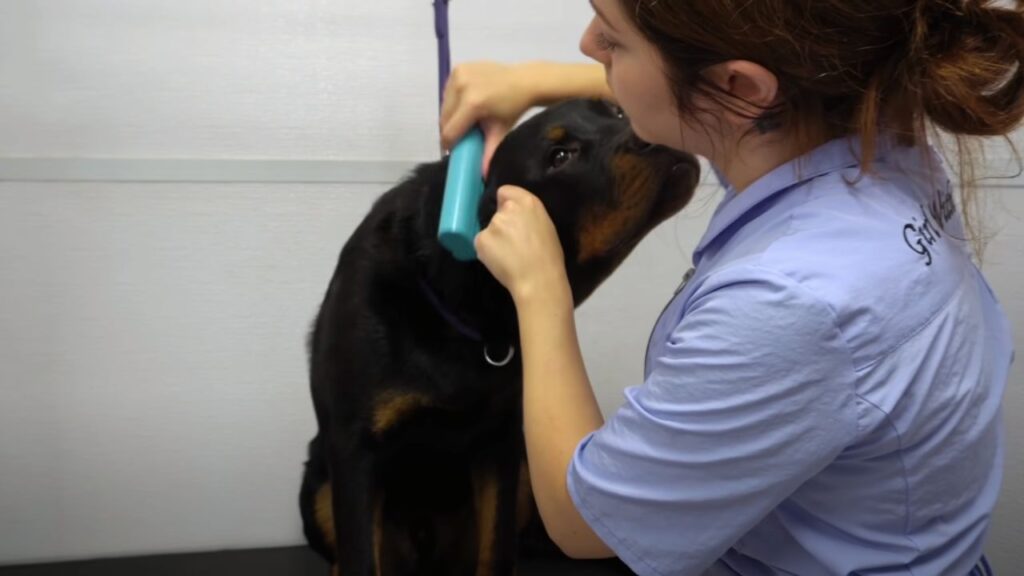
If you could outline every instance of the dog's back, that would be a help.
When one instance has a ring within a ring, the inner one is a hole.
[[[443,164],[421,165],[411,177],[382,196],[344,246],[310,339],[311,388],[319,431],[311,443],[299,500],[306,536],[312,548],[335,562],[334,494],[330,486],[330,452],[344,443],[343,451],[374,469],[366,474],[351,473],[342,498],[375,499],[359,523],[378,540],[375,561],[390,568],[383,573],[460,573],[473,570],[480,545],[467,536],[483,532],[475,501],[504,495],[484,493],[498,471],[490,469],[485,480],[473,464],[493,449],[502,449],[518,470],[522,452],[518,422],[518,364],[499,371],[484,362],[481,348],[467,354],[464,338],[424,301],[424,290],[434,291],[462,308],[482,312],[499,289],[479,263],[467,265],[450,262],[448,272],[430,270],[441,256],[433,236],[443,179]],[[491,307],[491,315],[507,323],[508,316]]]

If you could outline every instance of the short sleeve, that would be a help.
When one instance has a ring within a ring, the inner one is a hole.
[[[600,429],[580,443],[569,468],[567,480],[570,495],[585,521],[639,575],[692,575],[701,573],[802,484],[828,464],[855,439],[857,427],[853,364],[829,306],[783,274],[748,266],[707,277],[689,298],[682,317],[642,385],[626,390],[626,402]]]

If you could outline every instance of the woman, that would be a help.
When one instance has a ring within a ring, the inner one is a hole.
[[[1024,118],[1024,3],[964,0],[592,0],[596,15],[582,38],[581,50],[604,67],[534,63],[511,67],[480,63],[457,68],[448,88],[441,129],[449,146],[476,121],[486,130],[489,158],[502,136],[528,107],[569,96],[612,97],[624,109],[640,139],[707,157],[726,187],[726,194],[694,254],[694,273],[655,326],[643,384],[627,389],[625,405],[603,422],[581,358],[561,249],[543,205],[526,190],[508,187],[499,191],[499,211],[475,242],[481,260],[510,292],[519,311],[524,369],[524,422],[532,487],[546,528],[563,551],[579,559],[618,556],[640,575],[720,574],[983,574],[983,543],[1000,486],[1003,457],[1000,403],[1013,353],[1008,322],[972,259],[969,235],[938,157],[927,147],[929,126],[961,138],[1009,134]],[[973,192],[960,181],[964,207],[971,207]]]

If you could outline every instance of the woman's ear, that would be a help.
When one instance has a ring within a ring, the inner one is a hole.
[[[776,75],[761,65],[748,60],[731,60],[710,66],[704,72],[705,78],[717,86],[722,93],[730,97],[730,107],[724,111],[725,118],[733,125],[746,125],[762,115],[766,109],[770,109],[778,103],[779,93],[779,83]]]

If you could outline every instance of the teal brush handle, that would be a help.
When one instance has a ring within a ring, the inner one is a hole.
[[[480,229],[478,210],[484,187],[481,167],[484,148],[484,136],[478,128],[473,128],[456,145],[450,154],[438,234],[439,242],[459,261],[470,261],[476,258],[474,240]]]

